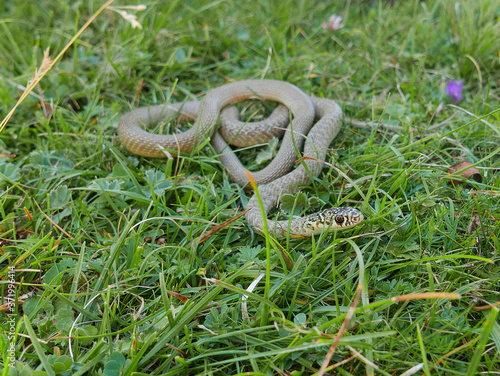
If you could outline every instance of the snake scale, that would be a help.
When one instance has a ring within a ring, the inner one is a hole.
[[[301,185],[311,184],[311,177],[318,177],[323,164],[318,162],[325,159],[328,147],[340,130],[342,110],[334,100],[311,97],[295,86],[287,82],[272,80],[244,80],[223,85],[209,91],[203,101],[195,101],[138,108],[122,116],[118,128],[118,134],[121,141],[128,150],[134,153],[149,157],[165,157],[164,148],[176,154],[183,152],[190,152],[210,138],[213,146],[234,181],[242,186],[248,185],[249,181],[243,166],[226,142],[221,133],[231,141],[239,137],[238,146],[263,142],[260,138],[260,130],[270,125],[279,126],[282,122],[283,112],[274,114],[271,121],[256,123],[250,123],[244,128],[250,128],[248,135],[243,132],[240,125],[236,125],[236,130],[228,130],[224,127],[219,131],[215,131],[221,112],[228,105],[248,99],[256,99],[280,102],[290,110],[293,118],[284,134],[281,146],[276,156],[268,166],[260,171],[251,173],[258,186],[266,217],[278,202],[281,195],[287,193],[291,194],[297,192]],[[278,238],[288,235],[306,237],[326,231],[341,230],[357,226],[363,219],[363,214],[356,209],[348,207],[335,207],[297,219],[278,221],[267,221],[269,232]],[[142,128],[177,115],[179,120],[196,119],[193,127],[182,133],[171,135],[157,135],[148,132]],[[262,233],[264,224],[263,217],[255,194],[249,201],[247,207],[246,220],[252,228]],[[295,147],[300,150],[304,144],[303,154],[313,159],[307,159],[292,171],[288,172],[298,158]],[[273,137],[275,131],[263,130]],[[312,126],[316,118],[317,122]]]

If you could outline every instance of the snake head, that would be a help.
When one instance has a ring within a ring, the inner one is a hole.
[[[326,209],[317,213],[325,227],[330,227],[330,231],[347,229],[356,226],[364,220],[364,216],[359,210],[349,207],[337,207]]]
[[[326,231],[330,232],[335,231],[339,231],[351,228],[362,222],[364,218],[363,214],[359,210],[349,207],[334,207],[297,219],[296,218],[290,227],[290,235],[297,237],[308,237],[320,234]],[[279,236],[285,236],[288,228],[288,221],[278,222],[280,232]]]

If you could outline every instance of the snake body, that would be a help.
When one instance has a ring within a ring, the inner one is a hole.
[[[230,104],[254,98],[279,102],[289,108],[293,118],[283,138],[281,147],[272,162],[262,171],[251,173],[257,185],[266,184],[259,188],[266,216],[277,203],[281,194],[297,192],[301,185],[311,183],[311,177],[319,175],[322,165],[315,160],[324,160],[328,146],[339,132],[342,112],[336,101],[311,97],[290,83],[272,80],[245,80],[227,84],[209,91],[204,100],[200,102],[190,102],[139,108],[123,115],[119,123],[118,134],[121,141],[129,150],[137,154],[150,157],[165,157],[164,152],[160,149],[168,149],[176,153],[183,152],[190,152],[211,137],[213,146],[234,181],[244,187],[249,181],[243,166],[219,132],[214,132],[221,111]],[[363,220],[363,216],[358,210],[351,208],[332,208],[309,216],[289,221],[268,222],[269,231],[277,237],[282,237],[288,233],[297,236],[310,236],[328,230],[340,230],[353,227]],[[142,129],[140,124],[149,125],[178,114],[180,120],[197,118],[193,127],[187,131],[176,135],[154,135]],[[246,219],[250,226],[259,232],[263,232],[263,218],[255,195],[248,201]],[[287,174],[297,158],[295,147],[300,150],[305,139],[304,155],[317,159],[303,161],[299,167]],[[242,138],[250,139],[258,137],[250,135]],[[310,129],[316,117],[318,122]],[[241,135],[241,128],[235,132]],[[236,137],[233,131],[230,138]],[[261,124],[257,128],[265,126]]]

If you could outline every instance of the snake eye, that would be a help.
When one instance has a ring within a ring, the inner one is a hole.
[[[344,217],[340,215],[337,215],[335,218],[335,222],[340,225],[341,224],[344,222]]]

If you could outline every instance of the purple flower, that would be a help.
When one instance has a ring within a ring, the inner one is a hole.
[[[462,100],[462,92],[464,80],[456,81],[453,78],[452,80],[448,82],[446,89],[446,94],[452,97],[452,101],[457,102],[461,100]]]

